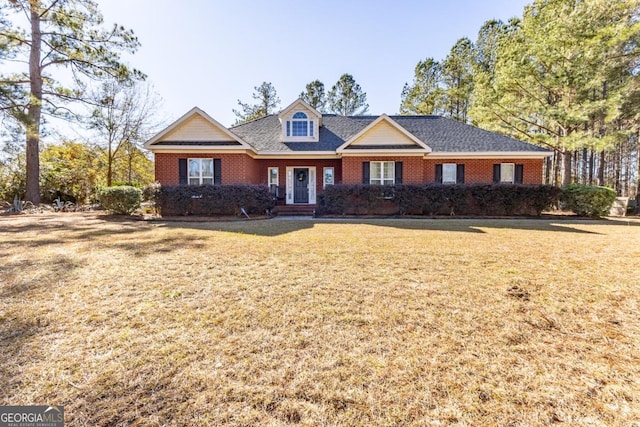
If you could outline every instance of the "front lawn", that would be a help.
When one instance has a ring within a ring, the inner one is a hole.
[[[305,425],[383,426],[546,426],[631,426],[640,424],[640,223],[560,220],[326,220],[223,222],[144,222],[91,214],[0,216],[0,405],[64,404],[66,426]]]

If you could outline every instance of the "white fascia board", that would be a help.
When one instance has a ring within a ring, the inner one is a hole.
[[[414,150],[399,150],[391,151],[387,149],[362,149],[364,150],[349,149],[351,150],[339,152],[341,156],[346,157],[354,156],[361,157],[369,155],[384,156],[406,157],[411,156],[418,156],[423,157],[429,154],[424,149]]]
[[[166,153],[172,153],[176,154],[183,153],[190,153],[203,152],[213,154],[218,153],[223,151],[225,155],[226,154],[247,154],[253,157],[253,152],[245,149],[236,147],[232,148],[224,149],[220,147],[216,147],[213,150],[212,147],[192,146],[164,146],[160,147],[154,147],[150,150],[155,154]]]
[[[425,158],[472,158],[479,159],[502,158],[541,158],[543,159],[553,155],[553,152],[549,151],[528,152],[516,151],[514,152],[432,152],[425,156]]]
[[[337,159],[341,157],[333,151],[299,151],[295,152],[267,151],[263,151],[251,157],[258,159],[287,159],[291,158],[300,159]]]

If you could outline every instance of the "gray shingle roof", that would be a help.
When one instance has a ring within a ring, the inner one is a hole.
[[[235,146],[239,146],[243,145],[236,141],[178,141],[167,140],[163,141],[157,142],[153,146]]]
[[[543,152],[545,149],[518,140],[439,116],[389,116],[397,123],[431,148],[433,152],[458,152],[462,153],[479,152]],[[281,142],[281,125],[277,115],[271,115],[229,129],[259,151],[293,152],[300,151],[334,151],[343,144],[378,118],[378,116],[349,116],[323,115],[318,142]]]

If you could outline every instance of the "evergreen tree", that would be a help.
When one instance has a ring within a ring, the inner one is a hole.
[[[488,121],[499,122],[503,129],[513,135],[551,147],[558,153],[563,185],[572,182],[576,165],[573,161],[576,150],[584,148],[601,150],[616,144],[624,134],[619,133],[619,109],[621,100],[629,96],[622,91],[624,79],[635,78],[631,64],[637,64],[640,27],[638,20],[638,3],[634,1],[611,2],[604,0],[573,1],[555,0],[538,0],[526,8],[522,21],[516,30],[502,40],[499,49],[494,78],[495,101],[489,111]]]
[[[460,38],[452,48],[449,54],[442,63],[441,67],[441,74],[444,87],[444,104],[443,108],[446,116],[461,122],[467,122],[473,88],[473,71],[474,65],[473,50],[473,46],[471,42],[468,38]]]
[[[140,46],[132,31],[116,25],[107,30],[102,28],[103,20],[96,3],[91,0],[12,0],[3,12],[3,17],[0,21],[0,35],[11,42],[2,42],[5,51],[1,58],[3,63],[9,56],[28,64],[28,71],[10,74],[3,74],[0,78],[3,82],[2,95],[6,100],[2,104],[10,109],[12,117],[19,121],[26,131],[26,199],[38,204],[40,198],[39,175],[39,151],[42,115],[62,116],[70,111],[63,104],[76,101],[85,102],[84,79],[101,80],[105,78],[132,79],[145,78],[140,72],[131,69],[120,62],[120,51],[134,52]],[[56,79],[55,72],[60,69],[71,70],[72,83],[66,84]],[[14,12],[13,23],[6,19],[6,10]],[[26,29],[14,24],[20,19],[26,20]]]
[[[495,70],[501,45],[507,41],[509,36],[516,32],[521,21],[517,18],[513,18],[507,25],[501,21],[491,20],[485,22],[480,29],[474,47],[474,73],[473,77],[474,83],[472,102],[469,114],[470,121],[475,124],[481,123],[484,128],[500,132],[504,131],[498,118],[492,113],[498,101],[495,86]]]
[[[320,112],[325,112],[326,108],[327,99],[326,97],[324,84],[318,80],[314,80],[306,85],[305,91],[301,93],[299,97],[309,104],[313,108]]]
[[[238,99],[238,104],[241,108],[241,110],[232,110],[237,117],[236,121],[234,125],[238,125],[253,120],[264,117],[272,113],[280,103],[276,90],[270,82],[264,82],[259,86],[254,87],[255,91],[252,95],[253,99],[259,102],[253,104],[243,103]]]
[[[441,114],[441,108],[443,101],[443,95],[441,69],[440,63],[432,58],[427,58],[423,61],[419,61],[415,68],[413,84],[411,86],[405,83],[401,96],[400,114],[411,114],[422,115]]]
[[[357,115],[364,115],[368,110],[369,106],[366,101],[366,93],[362,91],[360,85],[356,83],[352,75],[344,73],[340,78],[332,87],[328,95],[328,101],[331,112],[344,116]]]

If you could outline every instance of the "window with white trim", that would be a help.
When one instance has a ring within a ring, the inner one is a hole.
[[[512,163],[502,163],[500,166],[500,182],[503,183],[514,183],[515,173],[515,165]]]
[[[335,180],[334,173],[334,168],[332,167],[325,167],[323,170],[323,188],[329,185],[333,185]]]
[[[277,189],[279,184],[279,168],[277,167],[269,167],[268,170],[268,181],[269,187],[272,193],[277,193]]]
[[[212,158],[190,158],[188,161],[188,181],[189,185],[195,185],[214,184],[214,162]]]
[[[377,185],[394,185],[395,181],[395,161],[370,161],[370,184]]]
[[[292,117],[292,119],[286,122],[286,131],[285,135],[288,137],[314,137],[314,120],[308,120],[308,116],[303,112],[297,111]]]
[[[457,164],[442,164],[442,184],[457,184]]]

